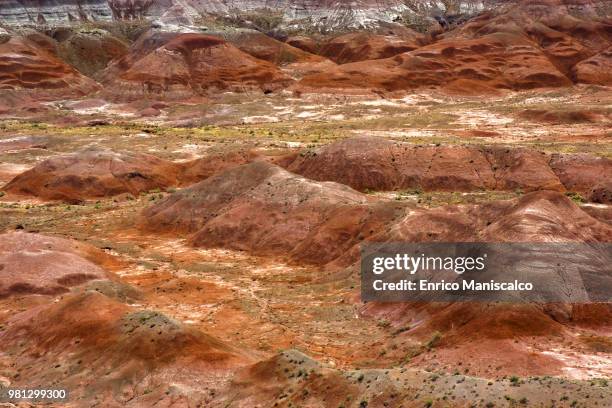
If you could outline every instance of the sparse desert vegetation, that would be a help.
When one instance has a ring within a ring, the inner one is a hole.
[[[57,406],[82,407],[130,406],[275,407],[606,407],[612,405],[611,303],[363,302],[360,297],[360,245],[383,242],[581,242],[595,246],[612,241],[612,100],[610,70],[610,9],[602,1],[416,2],[315,2],[229,8],[223,3],[189,1],[167,7],[158,2],[67,2],[61,7],[46,1],[20,7],[4,1],[0,15],[0,391],[37,385],[68,389],[70,397]],[[612,278],[603,270],[602,288]]]

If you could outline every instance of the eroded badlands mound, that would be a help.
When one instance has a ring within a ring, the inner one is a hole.
[[[68,292],[71,287],[81,285],[92,280],[106,280],[112,278],[102,266],[112,263],[111,259],[103,252],[94,247],[74,241],[55,237],[32,233],[13,232],[0,234],[0,298],[12,295],[34,294],[55,295]]]
[[[78,203],[90,199],[109,197],[124,193],[135,195],[148,191],[192,184],[205,179],[224,170],[255,161],[282,162],[293,157],[284,150],[273,152],[257,150],[252,144],[243,146],[215,147],[210,149],[200,158],[184,162],[174,162],[162,159],[152,155],[140,153],[118,152],[110,150],[88,149],[72,154],[53,157],[43,161],[29,170],[15,177],[1,189],[17,195],[32,196],[47,200],[59,200],[71,203]],[[9,142],[6,147],[39,146],[27,138]],[[3,146],[0,142],[0,152]]]
[[[77,153],[50,158],[14,178],[2,190],[20,195],[29,195],[50,200],[60,200],[76,203],[87,199],[111,196],[123,193],[129,193],[134,195],[154,189],[164,189],[178,184],[178,178],[182,170],[181,166],[151,155],[122,152],[121,153],[108,150],[86,150]]]
[[[89,392],[96,392],[95,400],[102,405],[151,406],[159,403],[170,405],[188,401],[205,404],[224,381],[230,369],[250,361],[238,351],[215,338],[185,325],[158,312],[135,309],[95,291],[88,291],[83,293],[66,295],[59,301],[41,305],[14,315],[6,323],[0,337],[3,347],[2,358],[18,354],[21,360],[19,372],[9,368],[2,371],[14,374],[9,381],[14,387],[27,386],[30,382],[53,383],[55,387],[70,389],[70,401],[81,406],[89,405],[86,401],[92,401]],[[172,384],[168,383],[167,378],[172,378]]]
[[[291,150],[283,149],[272,150],[260,149],[251,144],[234,145],[217,147],[213,147],[207,150],[205,155],[197,159],[190,161],[181,163],[182,170],[179,179],[181,185],[189,185],[206,179],[225,170],[256,161],[264,161],[277,164],[285,164],[293,158],[294,154]]]
[[[426,395],[443,395],[448,397],[439,404],[456,407],[472,406],[476,398],[485,405],[503,406],[509,401],[529,401],[530,405],[544,405],[550,402],[550,394],[540,392],[544,386],[547,390],[557,390],[561,393],[569,392],[579,398],[587,398],[588,392],[576,384],[548,376],[545,381],[514,386],[511,381],[496,382],[458,372],[454,374],[436,374],[407,368],[348,370],[321,363],[296,350],[286,350],[271,358],[240,370],[228,389],[214,402],[219,405],[234,403],[241,407],[250,407],[258,403],[265,407],[281,406],[328,407],[410,407],[435,406],[433,402],[436,398],[422,397]],[[599,395],[599,400],[607,400],[611,397],[608,389],[604,388]],[[451,392],[445,391],[445,385],[452,388]]]
[[[537,243],[581,243],[586,250],[568,255],[604,259],[601,243],[612,243],[612,166],[609,139],[612,29],[609,2],[597,0],[326,1],[232,2],[189,0],[0,1],[0,140],[0,177],[9,182],[0,189],[0,390],[40,385],[69,389],[68,406],[201,407],[500,407],[510,406],[601,407],[611,405],[611,303],[360,302],[359,264],[361,243],[420,242]],[[609,272],[590,263],[579,272],[599,283],[609,281]],[[542,255],[559,263],[565,259],[556,252]]]
[[[244,52],[256,58],[270,62],[278,66],[283,66],[295,63],[303,63],[307,62],[314,63],[325,61],[324,57],[315,54],[295,47],[287,43],[279,41],[260,32],[254,31],[255,32],[248,31],[242,32],[227,36],[227,40]]]
[[[408,209],[404,204],[375,199],[340,184],[314,181],[297,176],[269,163],[259,161],[222,172],[191,187],[175,193],[144,211],[141,225],[145,230],[176,234],[189,234],[191,244],[206,247],[225,247],[266,255],[286,257],[292,260],[323,265],[335,260],[341,265],[350,265],[358,259],[358,244],[364,240],[383,241],[427,242],[431,241],[448,242],[475,241],[492,242],[567,241],[592,242],[609,240],[612,235],[612,227],[588,215],[563,194],[547,191],[529,194],[518,200],[494,202],[488,204],[452,206],[430,209]]]
[[[187,98],[198,95],[205,95],[210,92],[259,90],[269,92],[283,88],[291,82],[290,78],[284,74],[273,64],[256,58],[239,50],[233,45],[220,38],[201,34],[168,34],[162,35],[145,35],[134,44],[127,55],[113,62],[102,75],[102,82],[105,86],[105,94],[126,98],[136,98],[144,96],[169,99]]]
[[[97,90],[98,86],[94,81],[84,76],[72,67],[61,60],[51,51],[29,39],[15,35],[8,35],[6,41],[0,41],[0,90],[5,93],[6,90],[25,89],[35,94],[37,98],[46,97],[71,96],[80,96]]]
[[[326,90],[363,91],[401,91],[422,88],[441,87],[453,92],[468,93],[485,93],[503,89],[519,90],[536,88],[569,86],[575,81],[603,84],[607,82],[608,76],[605,69],[610,63],[606,53],[611,41],[609,22],[570,12],[572,5],[565,6],[558,2],[536,2],[525,1],[509,8],[486,12],[474,18],[458,29],[446,33],[433,43],[386,59],[342,65],[326,73],[307,76],[298,84],[299,88],[306,91]]]
[[[296,176],[268,163],[256,162],[226,171],[171,196],[144,211],[141,223],[145,230],[180,236],[187,234],[189,242],[194,246],[238,249],[258,255],[280,257],[294,262],[319,265],[336,276],[343,275],[340,271],[357,271],[361,242],[609,242],[612,236],[612,226],[590,216],[565,195],[555,191],[537,191],[512,200],[496,201],[475,205],[453,205],[434,208],[419,208],[362,194],[336,183],[316,182]],[[482,369],[492,358],[499,364],[522,373],[526,359],[530,359],[531,372],[544,372],[555,369],[556,360],[544,356],[530,357],[524,347],[512,344],[508,339],[524,336],[566,336],[566,324],[586,325],[590,327],[607,327],[612,321],[612,309],[606,305],[558,305],[422,304],[405,303],[384,305],[374,302],[361,307],[361,312],[366,316],[389,321],[396,328],[409,327],[406,334],[398,335],[397,342],[405,335],[426,338],[433,332],[441,332],[446,340],[437,351],[436,361],[442,364],[456,364],[461,350],[468,350],[473,339],[478,338],[482,347],[479,352],[477,365]],[[428,355],[424,355],[417,360],[426,365]],[[499,347],[509,347],[508,353],[499,353]]]
[[[586,154],[552,154],[549,165],[564,185],[567,190],[579,192],[588,197],[595,188],[602,189],[604,181],[612,179],[612,160],[604,157],[598,157]]]
[[[315,180],[340,182],[359,190],[391,190],[414,189],[433,191],[521,190],[525,191],[548,190],[581,192],[586,195],[599,183],[602,177],[612,177],[612,163],[609,159],[589,155],[555,154],[551,156],[540,152],[524,148],[474,145],[452,146],[417,145],[375,137],[358,137],[335,142],[318,149],[303,151],[287,168],[291,171]]]
[[[396,206],[373,202],[366,196],[341,184],[316,182],[293,174],[275,165],[261,161],[253,163],[233,168],[171,195],[156,205],[144,211],[143,226],[146,230],[178,234],[189,234],[192,245],[207,247],[224,247],[269,255],[285,257],[291,260],[325,265],[368,236],[378,231],[398,215]]]
[[[65,27],[43,30],[2,29],[0,49],[0,67],[6,66],[4,75],[0,75],[0,86],[5,89],[44,89],[56,97],[97,92],[102,84],[102,95],[111,100],[149,98],[174,100],[213,95],[220,91],[269,93],[286,88],[299,93],[381,93],[428,88],[440,88],[452,93],[477,95],[546,87],[566,87],[578,83],[610,85],[610,24],[603,5],[596,1],[517,1],[501,7],[486,1],[454,6],[443,16],[426,4],[397,5],[395,22],[365,18],[358,9],[370,10],[369,4],[348,5],[341,2],[334,5],[307,5],[334,11],[334,16],[300,18],[298,25],[284,25],[258,13],[241,20],[247,27],[258,21],[257,30],[223,25],[222,20],[208,26],[211,21],[193,11],[209,4],[176,5],[158,21],[149,24],[146,20],[147,13],[133,12],[127,20],[139,20],[113,29],[108,25],[79,26],[74,19]],[[403,25],[400,8],[426,21],[427,34],[420,34]],[[309,29],[340,25],[345,30],[353,24],[345,19],[366,20],[360,30],[309,34]],[[295,16],[292,12],[274,16],[281,20]],[[129,4],[124,6],[149,9],[151,3],[140,5]],[[154,16],[166,6],[156,5]],[[120,21],[127,17],[120,13],[113,17]],[[96,78],[96,83],[80,73]]]
[[[426,210],[418,209],[412,211],[390,229],[385,238],[391,241],[420,242],[436,241],[443,242],[588,242],[608,242],[612,240],[612,226],[590,216],[565,195],[550,191],[528,193],[519,199],[498,201],[477,205],[463,205],[442,207]]]
[[[52,384],[56,387],[70,390],[70,403],[79,406],[92,406],[89,392],[95,391],[97,403],[107,406],[118,404],[148,406],[164,401],[169,404],[189,400],[205,404],[235,368],[250,363],[250,358],[230,345],[158,312],[140,309],[126,302],[142,298],[139,291],[121,281],[111,270],[120,270],[126,265],[118,259],[90,245],[67,239],[33,233],[9,232],[0,235],[0,300],[2,304],[0,339],[0,387],[27,387],[32,382]],[[18,355],[20,364],[7,364]],[[171,386],[167,381],[168,376],[174,378]]]
[[[388,92],[440,87],[460,93],[490,93],[500,89],[518,90],[542,87],[558,87],[571,85],[571,81],[552,64],[542,51],[535,47],[532,41],[510,33],[499,35],[491,34],[473,39],[447,39],[418,49],[414,51],[375,61],[366,61],[342,65],[324,74],[316,74],[304,77],[298,84],[299,89],[313,93],[318,89],[356,91],[361,90],[366,91],[371,90]]]
[[[377,34],[369,32],[361,32],[345,34],[332,38],[320,45],[319,53],[339,64],[343,64],[360,61],[387,58],[406,52],[412,51],[423,45],[425,41],[424,36],[418,34],[407,29],[401,32],[402,35],[391,34],[389,35]]]

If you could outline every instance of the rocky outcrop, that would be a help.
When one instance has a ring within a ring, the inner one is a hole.
[[[145,19],[166,21],[172,23],[187,23],[203,15],[210,14],[224,15],[251,12],[270,11],[281,14],[287,26],[327,32],[337,30],[375,28],[381,23],[388,23],[398,20],[406,13],[429,17],[434,23],[433,14],[442,14],[473,13],[495,4],[495,0],[464,0],[450,3],[452,7],[447,8],[444,2],[432,6],[431,2],[420,1],[407,3],[399,0],[363,0],[355,1],[341,0],[323,1],[301,0],[284,0],[273,2],[258,0],[236,1],[226,2],[218,0],[88,0],[81,1],[69,0],[60,2],[52,0],[37,1],[27,0],[23,1],[7,0],[0,11],[0,22],[7,24],[63,24],[80,21],[138,20]]]

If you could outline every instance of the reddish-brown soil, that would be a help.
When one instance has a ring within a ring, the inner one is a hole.
[[[377,205],[360,193],[340,184],[315,182],[290,173],[275,165],[260,160],[218,174],[188,188],[175,193],[158,204],[144,211],[142,223],[145,230],[166,233],[191,234],[190,242],[195,246],[208,247],[225,247],[274,256],[285,257],[289,260],[321,264],[328,263],[379,229],[397,215],[395,206]]]
[[[57,388],[71,389],[70,401],[75,404],[88,405],[77,401],[90,400],[89,392],[95,392],[97,403],[106,406],[117,404],[135,406],[149,406],[160,403],[169,405],[190,401],[206,405],[230,370],[249,361],[237,350],[213,337],[188,327],[158,312],[135,309],[97,292],[66,295],[57,302],[42,305],[13,315],[6,323],[0,337],[3,346],[2,358],[18,354],[24,365],[18,371],[2,365],[3,373],[12,373],[11,382],[13,386],[29,385],[32,381],[51,383]]]
[[[536,122],[540,122],[556,124],[590,123],[605,122],[611,120],[612,116],[610,116],[600,112],[582,111],[578,110],[558,111],[552,111],[533,109],[529,109],[521,112],[518,116],[522,119],[525,119]]]
[[[580,273],[606,283],[610,272],[591,268],[590,257],[609,257],[603,244],[612,242],[612,154],[610,139],[611,29],[608,4],[599,0],[484,0],[487,11],[469,16],[445,13],[452,25],[445,28],[419,11],[430,30],[421,36],[400,24],[382,23],[376,28],[314,32],[277,22],[286,17],[247,6],[235,22],[198,11],[229,5],[190,0],[176,2],[156,22],[148,19],[166,5],[149,1],[112,1],[113,21],[72,21],[65,27],[46,24],[33,28],[0,26],[0,388],[66,387],[69,400],[47,405],[71,407],[377,408],[390,407],[606,407],[612,400],[612,307],[610,303],[364,302],[360,299],[360,253],[363,243],[432,242],[520,243],[584,243],[586,252],[569,254],[588,261]],[[388,3],[362,2],[292,5],[289,13],[326,8],[332,19],[374,22],[360,7],[385,8]],[[458,2],[389,3],[389,13],[398,8]],[[39,1],[45,17],[58,5]],[[538,254],[561,265],[563,254]],[[23,13],[24,6],[8,5],[9,13]],[[235,24],[261,25],[259,33]],[[98,6],[82,1],[84,14]]]
[[[46,148],[45,139],[36,137],[29,137],[18,137],[7,140],[0,140],[0,153],[3,153],[12,151],[16,151],[24,149],[30,149],[35,148],[44,149]]]
[[[292,81],[273,64],[250,56],[220,38],[197,34],[177,34],[170,38],[158,37],[147,38],[146,35],[133,45],[126,56],[112,63],[102,75],[105,92],[110,96],[135,99],[144,96],[167,99],[175,99],[188,98],[195,95],[204,95],[210,92],[259,90],[266,92],[281,89]]]
[[[414,210],[384,235],[391,241],[408,242],[430,241],[449,242],[547,242],[552,241],[599,242],[609,242],[612,238],[612,226],[597,220],[582,210],[565,195],[550,191],[528,193],[519,199],[495,202],[479,205],[463,205],[437,208],[426,211]]]
[[[36,97],[53,96],[53,97],[75,95],[81,96],[97,89],[96,83],[84,76],[50,52],[37,44],[25,38],[13,35],[8,41],[0,44],[0,89],[4,91],[9,90],[17,90],[24,89],[37,91]]]
[[[182,170],[181,166],[154,156],[143,154],[121,153],[111,151],[95,150],[87,150],[78,153],[47,159],[33,168],[17,176],[3,187],[4,191],[20,195],[29,195],[50,200],[61,200],[73,203],[77,203],[86,199],[104,197],[125,193],[134,195],[154,189],[164,189],[178,184],[178,179]]]
[[[249,32],[236,35],[229,36],[228,41],[244,52],[254,57],[274,64],[282,68],[282,71],[292,78],[297,79],[305,75],[324,72],[335,67],[335,63],[326,58],[292,46],[288,43],[284,43],[258,32]]]
[[[333,38],[323,43],[319,51],[319,54],[328,58],[339,64],[343,64],[361,61],[388,58],[405,52],[412,51],[420,47],[424,41],[423,37],[415,33],[410,37],[406,35],[402,36],[373,34],[368,32],[358,32],[343,35]]]
[[[283,165],[288,161],[292,160],[295,154],[288,150],[283,149],[275,150],[261,150],[252,145],[232,146],[226,147],[222,146],[209,149],[203,157],[190,161],[182,163],[182,170],[179,179],[180,185],[189,185],[203,180],[225,170],[245,164],[260,160]]]
[[[189,185],[205,179],[221,171],[258,160],[282,163],[295,157],[285,150],[273,151],[258,151],[252,144],[243,146],[217,147],[208,150],[204,156],[193,160],[179,163],[166,160],[147,154],[120,152],[91,149],[68,155],[53,157],[43,161],[31,169],[19,174],[1,189],[6,192],[18,195],[33,196],[45,200],[59,200],[71,203],[79,203],[89,199],[109,197],[125,193],[135,196],[141,193],[153,190],[165,190],[171,187]],[[0,143],[0,152],[24,149],[45,147],[37,138],[23,137]]]
[[[295,36],[291,36],[287,38],[285,42],[291,46],[302,50],[312,54],[317,54],[319,47],[318,43],[315,39],[306,36],[297,35]]]
[[[612,47],[611,47],[577,64],[573,69],[573,74],[578,82],[592,84],[609,85],[612,81]]]
[[[228,40],[240,50],[256,58],[270,62],[278,66],[282,66],[291,64],[308,62],[312,63],[323,62],[325,58],[295,47],[287,43],[281,42],[259,32],[247,32],[229,37]]]
[[[357,137],[333,143],[316,150],[305,151],[300,155],[287,168],[291,171],[316,180],[340,182],[359,190],[396,190],[415,189],[431,191],[521,190],[525,191],[542,190],[565,190],[562,182],[549,166],[547,155],[540,152],[521,148],[494,146],[422,146],[375,137]],[[593,162],[602,163],[605,173],[612,172],[609,160],[592,158]]]
[[[589,195],[592,190],[598,185],[600,189],[605,188],[601,183],[612,178],[612,160],[602,157],[597,157],[585,154],[552,154],[549,165],[564,185],[568,191],[579,192],[585,195]]]
[[[17,117],[24,116],[26,117],[43,113],[48,112],[49,108],[35,98],[37,95],[28,94],[30,91],[23,91],[19,89],[13,90],[3,90],[0,94],[0,116],[5,117]],[[37,94],[42,96],[42,91]]]
[[[589,200],[596,203],[607,204],[612,204],[612,182],[609,180],[603,181],[596,184],[590,191],[588,197]]]
[[[464,93],[490,93],[500,89],[528,89],[540,87],[555,87],[571,85],[571,81],[558,70],[532,42],[516,34],[491,34],[473,39],[446,39],[410,52],[375,61],[366,61],[343,65],[325,74],[306,76],[298,84],[298,89],[309,91],[331,89],[395,91],[410,90],[420,88],[447,87],[455,92]]]
[[[297,89],[311,92],[337,90],[352,92],[373,90],[386,92],[411,90],[421,88],[442,87],[454,93],[471,94],[484,94],[506,89],[516,90],[549,87],[569,86],[574,81],[603,84],[610,83],[606,75],[609,57],[605,50],[610,44],[609,24],[570,16],[567,10],[552,3],[538,3],[524,2],[503,12],[493,11],[485,13],[471,20],[459,29],[448,32],[432,44],[385,59],[343,65],[323,74],[308,75],[298,84]]]
[[[35,294],[54,295],[68,292],[71,287],[81,285],[92,280],[105,280],[112,277],[99,265],[113,263],[110,257],[94,247],[74,241],[32,233],[18,232],[0,234],[0,297],[15,295]]]
[[[609,46],[611,39],[609,28],[609,22],[604,19],[595,19],[592,12],[581,15],[575,10],[586,9],[592,2],[579,0],[573,1],[544,0],[542,1],[520,1],[517,6],[512,7],[506,12],[499,14],[494,11],[483,14],[470,21],[458,30],[448,33],[447,37],[478,37],[484,34],[493,33],[516,33],[536,44],[544,54],[560,72],[572,78],[572,66],[600,52]]]
[[[141,226],[148,231],[190,235],[189,241],[192,245],[206,247],[224,247],[322,265],[337,260],[337,266],[353,264],[358,257],[358,244],[364,240],[413,242],[428,241],[455,242],[467,241],[520,242],[557,240],[582,241],[609,241],[612,231],[610,226],[589,216],[562,194],[550,191],[526,195],[519,201],[505,201],[482,205],[447,207],[429,210],[410,210],[402,217],[406,207],[403,203],[379,202],[339,184],[315,182],[289,173],[274,165],[259,161],[222,172],[191,187],[175,193],[159,203],[144,211]]]

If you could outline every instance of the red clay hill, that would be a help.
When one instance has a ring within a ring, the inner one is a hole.
[[[317,92],[334,90],[350,92],[387,91],[404,91],[422,88],[444,88],[451,92],[468,93],[485,93],[500,90],[519,90],[543,87],[555,87],[568,86],[577,81],[602,84],[609,83],[606,68],[609,63],[607,51],[611,43],[609,23],[591,16],[578,16],[569,12],[569,7],[554,1],[531,2],[525,1],[507,9],[503,8],[483,13],[459,28],[445,33],[429,45],[385,59],[342,65],[329,72],[307,76],[297,85],[298,89],[310,92]]]
[[[89,149],[71,154],[52,157],[13,178],[2,190],[17,195],[31,196],[46,200],[57,200],[73,203],[78,203],[90,199],[113,196],[125,193],[135,195],[157,189],[165,190],[170,187],[189,185],[205,179],[224,170],[255,161],[282,162],[294,156],[285,150],[275,151],[261,150],[252,145],[232,145],[228,146],[216,146],[209,149],[203,157],[186,162],[172,162],[152,155],[141,153],[118,152],[110,150]],[[20,142],[26,146],[30,146],[34,142],[27,138]],[[14,141],[9,146],[20,146]]]
[[[89,198],[105,197],[125,193],[137,194],[154,189],[164,189],[178,184],[178,178],[182,170],[181,166],[151,155],[125,152],[120,153],[108,150],[87,150],[62,156],[53,157],[42,162],[31,169],[17,176],[6,185],[2,190],[19,195],[29,195],[49,200],[60,200],[68,202],[77,203]]]
[[[335,142],[317,149],[304,151],[286,168],[293,172],[315,180],[340,182],[359,190],[394,190],[417,189],[429,191],[440,191],[519,190],[528,191],[541,190],[572,191],[587,195],[600,181],[602,176],[612,176],[612,161],[606,158],[583,154],[558,154],[550,155],[525,148],[473,145],[453,146],[417,145],[375,137],[356,137]]]
[[[250,357],[222,341],[155,311],[139,309],[131,300],[140,299],[140,292],[123,282],[110,271],[124,269],[127,265],[116,258],[90,245],[67,239],[27,232],[12,232],[0,235],[0,301],[2,305],[0,339],[0,378],[3,386],[23,387],[34,381],[38,383],[53,383],[55,387],[70,389],[70,402],[76,406],[91,406],[90,392],[96,392],[95,400],[105,406],[127,405],[150,406],[160,403],[170,405],[179,401],[197,401],[204,407],[232,371],[251,362]],[[173,378],[171,386],[166,379]]]
[[[361,61],[386,58],[414,50],[424,45],[426,41],[424,36],[407,29],[401,31],[399,35],[394,33],[386,35],[368,32],[363,32],[349,33],[334,37],[322,43],[320,46],[319,54],[328,58],[339,64],[343,64]]]
[[[291,82],[290,78],[284,74],[273,64],[253,57],[220,38],[201,34],[152,33],[143,35],[130,49],[127,55],[112,63],[102,75],[106,95],[124,98],[138,98],[144,96],[169,99],[178,99],[201,95],[205,95],[210,92],[259,90],[265,92],[269,92],[283,88]]]
[[[80,285],[92,280],[108,280],[114,278],[103,268],[115,264],[112,258],[96,248],[76,241],[33,233],[17,232],[8,232],[0,235],[0,288],[0,298],[12,295],[40,294],[47,295],[55,295],[67,292],[73,287]]]
[[[77,406],[91,406],[90,392],[96,392],[96,399],[102,406],[152,406],[158,404],[169,406],[188,401],[206,406],[211,397],[234,369],[250,362],[249,358],[228,344],[155,311],[141,310],[94,291],[65,295],[56,302],[47,303],[13,315],[3,323],[3,330],[0,334],[3,355],[20,355],[19,365],[4,369],[4,373],[11,373],[10,384],[15,387],[25,386],[31,382],[52,383],[58,388],[70,389],[70,401]],[[173,378],[170,385],[167,378]]]
[[[10,90],[24,90],[38,99],[52,97],[81,96],[96,91],[99,87],[94,81],[81,74],[54,54],[52,50],[25,37],[17,35],[8,35],[0,40],[0,90],[3,94]]]
[[[359,256],[357,244],[366,240],[420,242],[490,241],[494,242],[542,240],[597,241],[609,241],[612,231],[610,226],[588,215],[563,194],[551,191],[541,191],[526,195],[518,201],[502,201],[479,205],[450,206],[432,209],[414,209],[401,202],[379,199],[360,193],[341,184],[315,181],[297,176],[269,163],[259,161],[222,172],[188,188],[175,193],[143,212],[141,227],[147,231],[181,235],[188,234],[191,245],[207,247],[223,247],[247,251],[257,254],[283,257],[292,261],[323,265],[335,261],[340,266],[353,264]]]
[[[324,264],[338,257],[347,250],[387,224],[398,215],[398,207],[374,202],[367,196],[341,184],[316,182],[291,173],[275,165],[262,161],[252,163],[227,170],[190,187],[174,193],[158,204],[147,209],[143,213],[142,226],[146,231],[176,234],[190,234],[189,240],[194,246],[213,247],[225,247],[262,254],[284,257],[295,262],[300,261],[317,264]]]

